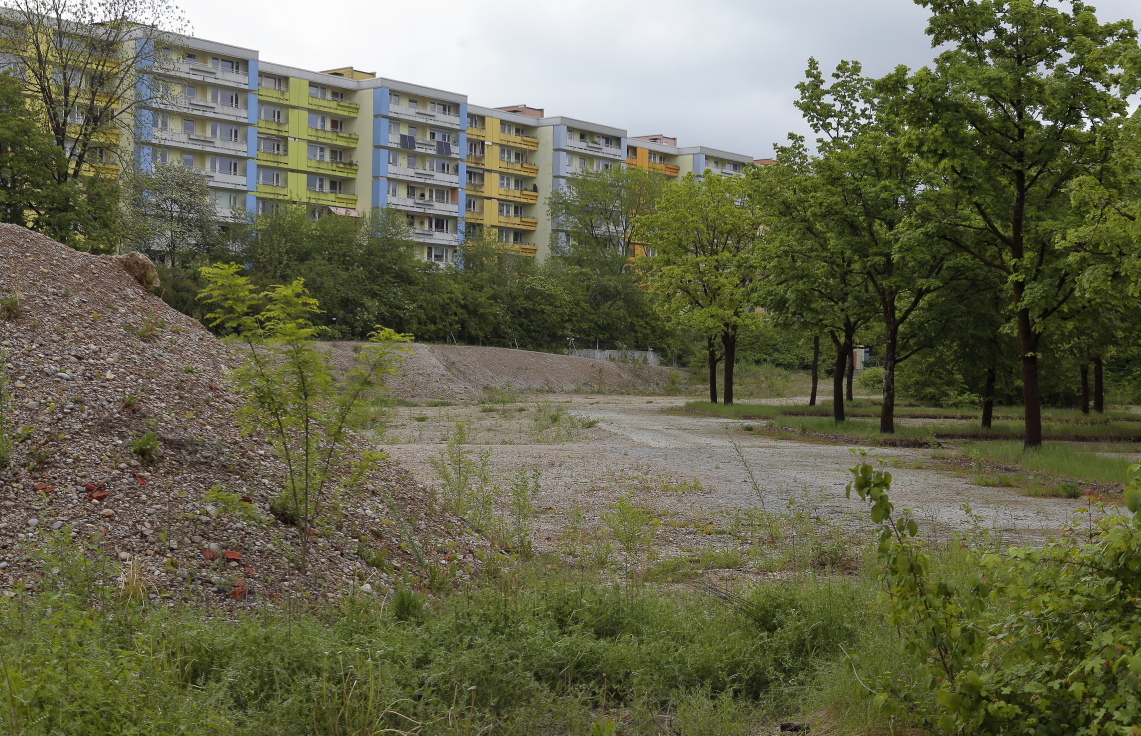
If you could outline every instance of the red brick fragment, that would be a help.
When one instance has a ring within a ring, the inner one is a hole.
[[[147,482],[146,478],[137,474],[134,474],[134,479],[141,485],[145,485]]]
[[[87,499],[95,501],[102,501],[109,496],[109,492],[105,491],[96,491],[98,492],[88,493],[86,496]]]
[[[203,556],[206,560],[211,561],[217,558],[216,553],[210,549],[202,548],[201,552]]]
[[[47,484],[43,483],[38,483],[34,485],[35,490],[40,490],[40,491],[44,490],[48,488]]]
[[[236,586],[231,590],[230,597],[235,600],[239,600],[245,597],[247,593],[246,589],[240,586]]]
[[[242,501],[246,503],[252,503],[252,501],[251,497],[244,495],[242,496],[241,497],[241,501]]]
[[[254,574],[256,573],[255,569],[247,565],[243,565],[242,568],[246,573],[250,574]]]
[[[241,561],[241,556],[238,552],[234,551],[224,551],[223,556],[226,561],[237,562]]]

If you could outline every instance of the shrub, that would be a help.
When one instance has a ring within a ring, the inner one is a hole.
[[[153,464],[158,460],[162,445],[153,431],[149,430],[141,436],[132,439],[128,442],[128,446],[131,453],[137,456],[142,464]]]
[[[877,367],[869,367],[861,371],[858,378],[859,384],[865,391],[872,392],[882,392],[883,388],[883,380],[884,372],[883,368]]]

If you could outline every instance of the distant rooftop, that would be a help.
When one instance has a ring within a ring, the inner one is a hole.
[[[529,117],[539,119],[544,118],[544,109],[540,108],[532,108],[525,105],[516,105],[493,108],[497,110],[519,114]]]
[[[677,138],[666,136],[662,134],[650,134],[652,135],[637,136],[632,138],[631,140],[639,140],[673,147],[677,148]]]
[[[343,77],[354,80],[372,79],[376,78],[376,73],[357,70],[350,66],[320,72],[333,76]]]

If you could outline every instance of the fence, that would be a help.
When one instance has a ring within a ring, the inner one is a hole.
[[[617,349],[613,350],[593,349],[580,349],[572,348],[567,351],[568,355],[579,357],[616,362],[646,364],[656,366],[660,365],[658,354],[651,350],[644,351]]]

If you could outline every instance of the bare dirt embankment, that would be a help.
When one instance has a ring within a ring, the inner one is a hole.
[[[385,382],[393,394],[407,399],[461,400],[478,399],[489,389],[550,393],[580,393],[585,392],[615,394],[660,393],[669,385],[678,385],[681,377],[678,371],[664,367],[614,362],[532,351],[490,347],[416,344],[410,345],[411,349],[397,375]],[[328,344],[343,360],[356,343],[336,342]]]

